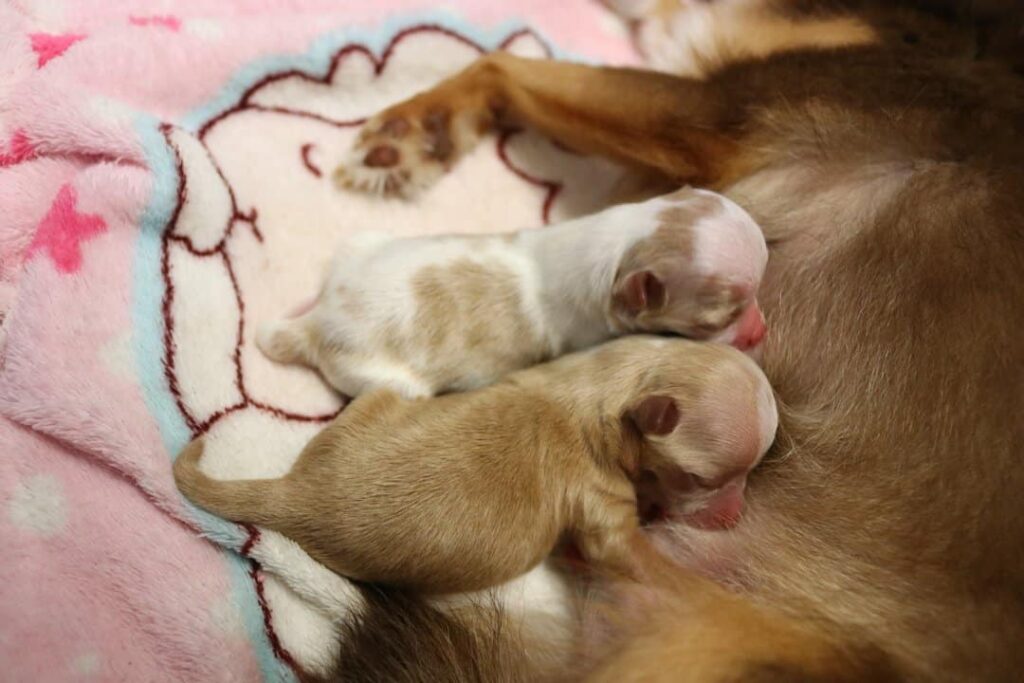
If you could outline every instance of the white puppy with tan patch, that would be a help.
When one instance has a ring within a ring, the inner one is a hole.
[[[367,232],[339,247],[317,300],[297,315],[262,326],[255,340],[271,360],[315,366],[338,391],[353,397],[375,388],[389,388],[409,398],[484,386],[512,371],[631,332],[669,333],[730,343],[746,351],[759,345],[765,326],[755,298],[767,261],[767,249],[759,227],[742,208],[717,193],[688,188],[644,202],[615,206],[599,213],[547,228],[502,235],[399,238]]]

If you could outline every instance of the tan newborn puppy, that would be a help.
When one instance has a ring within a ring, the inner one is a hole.
[[[542,560],[562,538],[572,539],[587,560],[613,571],[630,572],[631,544],[637,542],[639,523],[634,482],[645,472],[663,482],[689,481],[693,484],[680,502],[683,519],[704,526],[729,526],[739,515],[746,476],[772,443],[778,418],[771,388],[755,362],[729,346],[646,336],[627,337],[510,375],[485,389],[412,401],[385,389],[358,398],[306,446],[290,473],[279,479],[224,481],[210,479],[199,470],[203,441],[193,441],[180,455],[173,469],[179,488],[196,504],[228,519],[259,524],[288,535],[323,565],[346,577],[435,593],[484,589],[518,576]]]

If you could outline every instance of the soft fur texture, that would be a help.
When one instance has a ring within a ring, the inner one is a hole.
[[[622,33],[602,27],[603,11],[585,1],[451,2],[468,20],[410,14],[431,3],[409,0],[369,3],[326,0],[207,2],[180,0],[155,13],[151,2],[20,1],[0,3],[0,210],[0,534],[9,559],[0,563],[0,655],[6,679],[23,680],[294,680],[297,672],[327,672],[338,652],[334,623],[362,614],[363,595],[279,535],[226,523],[186,504],[172,483],[171,457],[195,435],[206,435],[206,458],[220,477],[278,476],[341,404],[334,392],[307,369],[277,367],[253,346],[254,326],[314,293],[328,257],[342,236],[379,227],[404,235],[523,229],[597,210],[621,175],[524,133],[493,141],[449,177],[451,185],[416,207],[337,193],[330,181],[329,160],[348,147],[363,117],[452,73],[503,41],[516,54],[542,56],[554,43],[601,60],[629,57]],[[496,591],[518,625],[525,614],[563,619],[563,588],[544,566]],[[551,43],[503,22],[511,16],[535,19],[555,42]],[[341,53],[337,79],[331,83],[332,59]]]
[[[378,120],[442,118],[453,127],[531,125],[579,151],[602,154],[657,175],[719,189],[749,210],[764,229],[772,253],[760,295],[771,330],[764,351],[764,367],[782,399],[780,440],[751,484],[749,514],[728,534],[701,533],[679,524],[656,531],[681,562],[729,582],[749,599],[831,631],[849,643],[866,638],[894,662],[898,675],[917,680],[1013,680],[1024,666],[1024,552],[1020,489],[1024,358],[1018,332],[1024,325],[1022,224],[1024,87],[1018,52],[998,23],[1020,31],[1022,12],[991,3],[927,2],[723,0],[711,3],[649,3],[645,22],[688,22],[688,16],[727,22],[744,12],[742,41],[728,29],[693,32],[709,41],[697,50],[700,79],[627,69],[602,69],[548,60],[488,56],[449,81],[381,113]],[[825,44],[804,29],[821,22],[837,28]],[[386,144],[370,124],[359,148]],[[726,626],[709,613],[694,617],[709,630]],[[454,135],[451,158],[468,158]],[[416,177],[420,164],[392,169]],[[758,44],[761,28],[780,39]],[[422,129],[423,144],[444,131]]]
[[[175,462],[175,479],[190,500],[219,516],[269,527],[294,540],[322,564],[345,577],[430,593],[454,593],[486,589],[524,574],[550,554],[560,540],[576,544],[585,559],[600,569],[630,574],[634,542],[641,534],[635,483],[644,475],[680,499],[673,502],[686,521],[711,529],[736,524],[747,476],[773,441],[778,420],[771,388],[754,362],[728,346],[632,335],[513,374],[486,389],[412,401],[385,389],[363,395],[310,441],[286,475],[276,479],[217,481],[201,473],[202,439],[192,442]]]
[[[754,298],[768,257],[760,229],[739,206],[712,192],[688,189],[643,203],[622,205],[541,231],[529,230],[501,236],[459,235],[398,239],[372,232],[357,235],[339,246],[318,296],[307,311],[260,328],[255,341],[272,360],[315,366],[338,391],[352,397],[382,386],[410,398],[485,386],[506,373],[589,346],[629,330],[668,333],[735,344],[739,349],[754,349],[764,336],[764,326]]]

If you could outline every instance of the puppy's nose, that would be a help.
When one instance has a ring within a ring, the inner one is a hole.
[[[691,526],[707,530],[721,530],[733,528],[738,524],[743,512],[745,505],[744,493],[746,481],[745,476],[736,477],[716,488],[710,496],[701,507],[686,514],[683,519]]]
[[[740,350],[746,351],[759,345],[763,340],[767,332],[763,314],[755,300],[740,316],[735,324],[736,328],[735,336],[731,344]]]

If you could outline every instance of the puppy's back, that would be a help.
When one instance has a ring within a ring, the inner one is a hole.
[[[494,585],[526,571],[550,551],[564,522],[560,493],[565,487],[564,479],[578,475],[568,463],[581,451],[580,439],[563,409],[516,386],[504,384],[471,394],[454,394],[423,401],[404,401],[389,392],[375,392],[358,400],[310,443],[288,478],[295,505],[306,509],[284,530],[325,565],[346,576],[431,592],[478,589]]]
[[[318,309],[317,322],[323,333],[324,343],[358,355],[380,355],[408,364],[413,372],[435,389],[465,390],[479,387],[506,373],[542,360],[547,354],[539,294],[537,266],[513,240],[500,236],[443,236],[387,242],[359,258],[340,257],[332,268]]]

